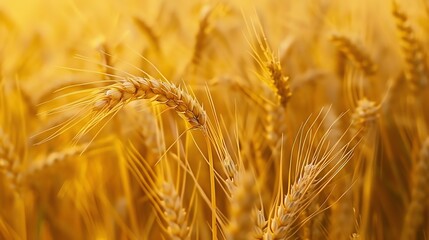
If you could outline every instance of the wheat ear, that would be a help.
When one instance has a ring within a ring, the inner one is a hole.
[[[182,206],[182,202],[181,198],[178,194],[173,184],[165,181],[161,188],[160,194],[161,200],[161,204],[164,210],[164,217],[167,223],[167,232],[172,240],[181,240],[190,238],[190,228],[188,227],[187,220],[186,211]]]
[[[259,45],[259,48],[252,46],[253,56],[258,64],[261,68],[262,72],[259,76],[259,79],[268,84],[279,100],[279,102],[285,109],[292,95],[291,88],[289,82],[289,78],[284,75],[282,71],[281,64],[278,58],[274,54],[272,50],[269,46],[267,39],[261,25],[260,28],[261,34],[258,37],[257,31],[253,25],[253,30],[257,36],[256,39]],[[259,52],[262,51],[262,54]]]
[[[123,106],[131,101],[141,99],[150,99],[154,101],[162,103],[174,109],[180,114],[195,128],[206,128],[206,114],[202,106],[190,95],[171,83],[164,81],[159,81],[152,78],[147,78],[137,77],[135,78],[128,78],[122,82],[113,85],[104,90],[95,102],[93,108],[96,111],[109,111]]]
[[[429,72],[426,63],[426,54],[419,41],[416,39],[414,31],[409,22],[406,14],[402,11],[397,3],[393,2],[393,9],[392,13],[396,21],[396,27],[398,31],[400,38],[401,42],[401,46],[405,61],[405,77],[408,83],[411,90],[417,90],[422,88],[426,86],[428,81],[428,74]]]
[[[292,229],[295,227],[300,214],[309,202],[309,198],[313,195],[312,191],[315,187],[316,175],[318,174],[317,165],[310,164],[305,166],[304,171],[301,177],[293,184],[291,189],[289,193],[285,195],[281,203],[276,209],[274,218],[270,220],[269,226],[269,230],[265,235],[264,239],[268,240],[283,239],[288,239],[286,238],[291,237],[296,229]]]
[[[420,156],[416,165],[415,166],[413,177],[414,177],[411,189],[411,201],[409,205],[406,213],[403,227],[401,235],[401,239],[405,240],[408,239],[417,239],[418,230],[424,221],[424,217],[425,209],[427,205],[429,198],[429,192],[427,187],[429,183],[429,138],[427,138],[422,147],[420,152]]]
[[[371,75],[375,73],[377,69],[377,67],[374,63],[370,56],[365,52],[363,48],[359,46],[347,37],[340,35],[334,35],[330,38],[336,45],[339,51],[345,55],[350,61],[360,69],[367,75]]]
[[[295,182],[288,187],[288,192],[279,201],[280,203],[275,205],[271,212],[273,216],[269,221],[267,230],[264,236],[265,240],[278,239],[287,239],[295,237],[297,232],[303,224],[298,222],[300,216],[314,201],[314,200],[322,191],[334,178],[338,173],[351,159],[354,148],[349,146],[350,142],[343,144],[342,141],[344,134],[332,145],[326,142],[330,133],[330,129],[323,135],[322,139],[318,144],[314,145],[315,138],[309,129],[306,135],[300,144],[297,154],[298,159],[297,174]],[[315,152],[311,154],[312,148],[315,148]],[[305,154],[303,150],[309,148]]]

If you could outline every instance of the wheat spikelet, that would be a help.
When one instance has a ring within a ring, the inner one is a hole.
[[[257,200],[257,194],[255,185],[255,181],[252,175],[248,173],[242,172],[235,180],[235,187],[231,193],[230,214],[230,221],[226,229],[226,233],[227,239],[234,240],[245,240],[251,238],[251,234],[253,229],[253,211],[255,204]]]
[[[377,67],[374,63],[370,56],[360,47],[355,43],[345,36],[339,35],[333,35],[331,39],[336,45],[338,47],[339,51],[343,53],[350,61],[360,69],[367,75],[371,75],[375,73],[377,69]]]
[[[265,217],[263,210],[259,210],[254,214],[256,215],[255,220],[256,218],[256,222],[253,228],[253,238],[256,239],[261,240],[264,238],[264,234],[266,231],[266,229],[268,222]]]
[[[396,21],[396,26],[401,42],[401,46],[405,61],[405,77],[409,85],[409,88],[414,91],[424,88],[428,82],[428,70],[426,60],[426,53],[422,47],[419,41],[416,39],[414,31],[408,20],[407,15],[400,8],[398,4],[394,0],[392,13]]]
[[[182,206],[182,201],[180,197],[176,191],[174,185],[165,181],[161,188],[160,194],[161,200],[161,204],[164,210],[164,217],[167,223],[167,232],[169,235],[170,239],[175,240],[190,239],[190,230],[187,224],[187,218],[185,209]]]
[[[422,224],[424,220],[424,215],[427,210],[427,205],[429,197],[429,192],[427,187],[429,182],[429,138],[427,138],[423,145],[421,149],[420,154],[418,161],[415,166],[413,175],[414,179],[411,188],[411,201],[408,206],[401,235],[401,240],[410,239],[417,239],[418,231]]]

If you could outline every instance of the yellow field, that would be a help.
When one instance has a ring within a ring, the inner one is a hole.
[[[0,239],[333,239],[429,239],[429,72],[427,54],[429,43],[429,3],[422,0],[363,0],[243,1],[68,0],[58,1],[5,0],[0,2]]]

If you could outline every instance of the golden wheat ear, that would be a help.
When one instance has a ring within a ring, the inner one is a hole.
[[[289,171],[289,185],[287,193],[283,196],[283,189],[279,188],[278,192],[279,196],[275,204],[271,209],[271,217],[268,222],[268,226],[264,235],[264,239],[293,239],[305,222],[300,222],[299,217],[303,213],[314,203],[317,196],[331,183],[334,178],[344,167],[351,159],[354,149],[349,143],[343,143],[344,134],[334,143],[329,143],[328,139],[331,128],[331,126],[318,142],[316,141],[314,131],[318,133],[324,120],[319,124],[312,123],[304,135],[303,130],[306,126],[302,127],[297,136],[300,142],[297,151],[296,162],[295,181],[291,178],[292,170],[290,166]],[[316,119],[321,115],[319,114]]]
[[[255,60],[257,64],[260,69],[260,74],[258,74],[258,78],[263,82],[267,84],[270,88],[276,97],[279,104],[285,108],[289,101],[292,96],[292,93],[289,81],[289,77],[285,76],[282,70],[280,61],[273,51],[270,47],[266,36],[262,27],[258,21],[258,30],[252,23],[252,31],[250,28],[246,22],[247,26],[249,32],[253,32],[255,36],[257,42],[257,46],[252,45],[249,41],[252,53],[252,56]]]
[[[331,39],[337,47],[339,51],[345,55],[350,61],[367,75],[372,75],[376,73],[377,69],[376,65],[368,53],[364,49],[347,37],[342,35],[334,34]]]
[[[54,129],[48,129],[47,132],[51,130],[55,132],[37,144],[51,140],[68,130],[80,124],[84,124],[74,139],[76,142],[91,131],[98,128],[96,136],[119,111],[130,102],[140,100],[146,100],[163,104],[169,108],[173,109],[189,123],[192,129],[200,129],[207,132],[207,115],[201,104],[192,96],[174,84],[166,81],[157,80],[153,78],[137,77],[130,77],[106,87],[85,90],[76,94],[85,94],[82,98],[75,101],[64,106],[52,109],[52,113],[66,111],[71,108],[75,108],[79,109],[73,117],[58,126]]]
[[[413,27],[411,26],[406,13],[400,8],[399,4],[393,1],[392,13],[394,18],[396,22],[396,26],[397,30],[401,43],[401,49],[404,57],[405,63],[405,77],[409,87],[413,91],[424,89],[428,84],[428,79],[429,69],[428,71],[426,52],[416,37]]]

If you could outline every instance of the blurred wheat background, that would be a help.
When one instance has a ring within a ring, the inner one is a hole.
[[[429,104],[427,47],[429,43],[429,2],[425,0],[366,0],[240,1],[70,0],[58,1],[2,0],[0,4],[0,239],[333,239],[429,239]]]

